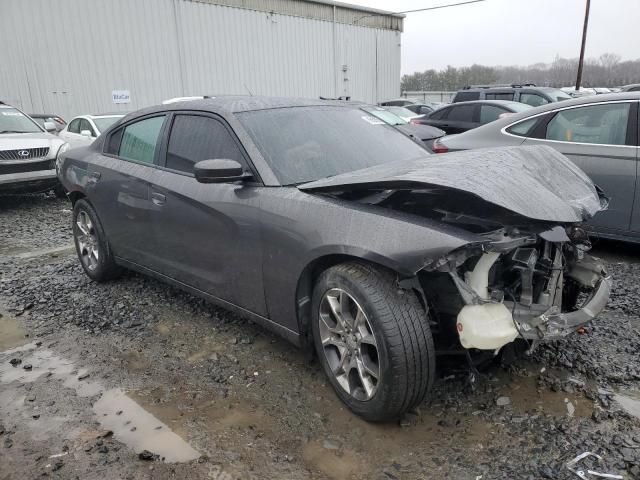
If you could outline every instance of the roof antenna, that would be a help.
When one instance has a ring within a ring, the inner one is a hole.
[[[246,84],[247,83],[243,83],[244,86],[247,91],[249,92],[250,96],[254,96],[253,94]]]

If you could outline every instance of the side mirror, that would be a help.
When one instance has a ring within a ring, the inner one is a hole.
[[[92,134],[90,130],[82,130],[80,133],[82,136],[91,138],[92,136]]]
[[[225,183],[246,180],[252,176],[244,172],[242,165],[235,160],[225,159],[212,159],[210,160],[202,160],[194,165],[194,174],[197,181],[201,183]]]
[[[48,132],[55,132],[56,130],[56,126],[54,122],[49,121],[45,121],[44,124],[44,129]]]

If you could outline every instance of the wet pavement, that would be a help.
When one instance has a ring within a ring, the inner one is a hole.
[[[69,205],[51,197],[28,198],[23,207],[14,199],[0,207],[0,479],[37,477],[97,479],[113,478],[294,479],[501,479],[578,478],[566,469],[565,463],[584,451],[594,451],[605,459],[595,470],[640,479],[640,322],[636,314],[640,299],[622,293],[609,310],[583,333],[511,363],[497,361],[472,380],[461,365],[441,368],[431,399],[396,424],[370,424],[349,413],[338,400],[317,364],[308,362],[304,353],[253,324],[156,281],[131,273],[110,284],[94,284],[85,277],[70,247]],[[618,274],[619,290],[631,292],[640,287],[640,251],[601,241],[596,248]],[[18,232],[10,228],[22,218]]]

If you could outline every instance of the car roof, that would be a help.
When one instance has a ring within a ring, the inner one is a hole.
[[[457,102],[446,106],[441,108],[463,105],[472,105],[479,104],[501,106],[505,107],[516,106],[521,107],[523,104],[520,102],[511,101],[507,100],[474,100],[476,101],[471,101]]]
[[[84,115],[89,118],[93,118],[112,117],[117,116],[121,117],[126,115],[128,113],[124,112],[115,112],[111,113],[106,113],[98,114]]]
[[[72,118],[70,122],[77,119],[92,119],[110,117],[123,117],[127,115],[127,113],[125,112],[113,112],[115,113],[93,114],[88,114],[78,115]]]
[[[229,113],[238,113],[261,110],[285,108],[317,106],[331,106],[352,107],[356,106],[356,102],[352,102],[337,100],[327,100],[287,97],[250,96],[246,95],[239,95],[235,96],[222,96],[184,101],[150,107],[134,112],[127,116],[128,119],[157,112],[180,110],[193,110],[206,111],[214,113],[222,112]]]

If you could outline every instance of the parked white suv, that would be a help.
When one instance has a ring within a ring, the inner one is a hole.
[[[84,115],[76,117],[69,122],[59,133],[59,137],[70,144],[70,147],[73,148],[90,145],[101,133],[109,128],[113,124],[122,118],[125,114],[104,114],[102,115]]]
[[[64,196],[64,190],[58,181],[56,173],[56,159],[68,146],[63,140],[47,132],[26,114],[14,107],[0,102],[0,194],[7,193],[27,193],[44,192],[53,189],[58,196]],[[55,125],[45,125],[45,127],[55,129]]]

